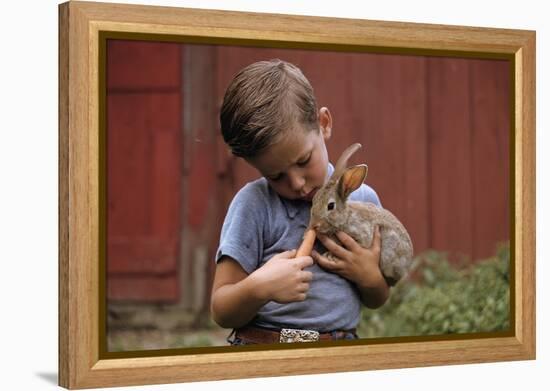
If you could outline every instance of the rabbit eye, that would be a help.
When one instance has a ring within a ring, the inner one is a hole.
[[[335,206],[335,202],[329,202],[327,206],[327,208],[329,211],[334,209]]]

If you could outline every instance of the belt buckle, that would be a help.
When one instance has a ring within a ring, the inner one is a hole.
[[[282,329],[280,332],[280,337],[279,342],[282,343],[307,342],[312,342],[319,341],[320,337],[319,332],[312,330],[288,329]]]

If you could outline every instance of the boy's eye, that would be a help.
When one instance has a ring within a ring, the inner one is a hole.
[[[302,161],[298,161],[296,164],[301,167],[306,166],[309,162],[311,158],[311,152],[307,157],[307,158]],[[279,181],[283,176],[283,174],[279,174],[275,176],[267,176],[267,180],[268,179],[271,181]]]
[[[304,166],[308,164],[311,158],[311,154],[307,157],[308,158],[304,160],[297,163],[300,166]]]

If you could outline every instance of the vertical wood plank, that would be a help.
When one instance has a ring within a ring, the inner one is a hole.
[[[425,250],[429,244],[428,203],[426,182],[428,165],[427,157],[426,102],[425,77],[426,59],[421,57],[358,54],[352,57],[348,83],[351,91],[345,100],[352,115],[348,115],[346,126],[354,131],[345,142],[360,141],[364,146],[364,150],[360,152],[362,162],[369,164],[369,173],[366,182],[373,187],[378,194],[384,207],[396,215],[409,230],[416,252]]]
[[[472,170],[472,129],[471,114],[469,110],[469,64],[467,59],[437,58],[429,58],[428,63],[428,78],[429,116],[428,120],[430,143],[430,185],[432,212],[431,220],[432,228],[432,248],[450,252],[450,260],[456,260],[464,256],[471,257],[473,245]]]
[[[165,118],[179,118],[179,95],[172,93],[153,94],[149,93],[109,94],[108,101],[107,151],[108,165],[108,214],[107,218],[108,236],[108,258],[107,269],[109,273],[175,272],[177,263],[177,244],[179,228],[179,207],[180,201],[177,195],[180,180],[179,171],[179,121],[168,122]]]
[[[107,180],[108,202],[108,234],[111,239],[116,236],[145,234],[148,223],[149,211],[145,205],[150,205],[150,194],[152,189],[148,182],[151,177],[152,159],[151,143],[148,123],[150,122],[149,102],[147,94],[108,94],[107,101],[107,148],[108,176]],[[108,267],[113,267],[117,260],[112,259],[108,261]]]
[[[219,132],[217,105],[215,98],[216,94],[216,48],[211,45],[194,45],[188,44],[183,46],[185,60],[184,65],[184,124],[183,131],[185,139],[184,160],[183,212],[181,271],[182,303],[186,308],[203,315],[208,312],[213,268],[213,260],[221,227],[217,226],[217,218],[221,214],[218,196],[219,185],[218,174],[219,165],[217,152],[218,145],[216,136]]]
[[[431,227],[429,223],[431,206],[429,200],[429,139],[427,123],[427,92],[426,88],[427,72],[427,58],[403,56],[400,71],[401,81],[398,92],[402,98],[399,110],[400,116],[400,125],[397,136],[396,143],[404,143],[404,165],[399,169],[403,171],[402,177],[405,182],[405,204],[402,208],[403,214],[401,219],[410,234],[414,249],[414,253],[418,254],[430,248]],[[401,213],[401,210],[396,210],[396,213]]]
[[[509,102],[510,86],[509,80],[510,64],[506,61],[471,60],[471,77],[470,81],[471,89],[471,97],[473,149],[472,153],[473,171],[472,185],[474,190],[473,211],[475,222],[473,226],[474,239],[473,248],[474,259],[486,258],[494,254],[498,243],[508,241],[510,237],[510,148],[510,115]]]
[[[325,51],[312,54],[302,52],[303,58],[295,64],[300,67],[312,85],[317,103],[318,108],[327,107],[330,111],[333,121],[331,138],[326,143],[329,159],[334,165],[344,149],[352,143],[348,142],[353,139],[359,130],[353,128],[351,115],[349,95],[351,83],[361,84],[361,80],[351,80],[350,71],[356,54]],[[365,147],[351,158],[349,162],[361,162],[361,156],[365,156]]]
[[[167,301],[174,301],[178,296],[177,282],[179,245],[180,207],[181,127],[180,108],[181,102],[180,45],[168,43],[110,40],[107,49],[107,201],[107,255],[108,289],[109,299],[129,299],[151,301],[151,290],[137,280],[145,278],[154,285],[170,279],[172,283],[156,290],[156,300],[161,294]],[[137,284],[131,289],[131,281]]]
[[[180,146],[181,142],[180,115],[180,94],[151,94],[150,99],[150,112],[155,114],[151,116],[151,131],[148,137],[151,143],[151,179],[148,185],[151,193],[150,198],[151,202],[149,211],[150,233],[155,236],[166,238],[170,241],[177,242],[181,224],[180,217],[181,200],[179,195],[181,180],[180,168],[181,164],[181,153]]]

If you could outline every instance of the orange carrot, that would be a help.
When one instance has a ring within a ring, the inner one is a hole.
[[[306,256],[310,256],[312,251],[316,236],[316,231],[313,229],[309,229],[304,233],[304,238],[297,252],[296,258],[297,257]]]

